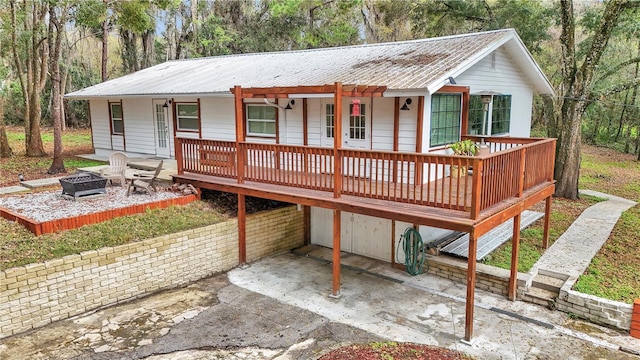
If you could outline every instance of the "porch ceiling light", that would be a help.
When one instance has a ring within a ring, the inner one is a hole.
[[[404,110],[407,111],[411,109],[407,106],[410,105],[412,103],[412,99],[411,98],[407,98],[404,103],[400,110]]]

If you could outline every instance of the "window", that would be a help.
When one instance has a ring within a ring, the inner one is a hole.
[[[492,105],[491,132],[492,135],[503,134],[509,133],[510,129],[511,98],[511,95],[493,95]]]
[[[432,94],[431,119],[430,147],[445,145],[458,141],[460,137],[461,119],[461,94]]]
[[[199,107],[197,103],[176,103],[177,123],[177,131],[184,131],[197,132],[199,129]]]
[[[271,106],[261,105],[247,105],[247,134],[251,136],[276,137],[276,108]]]
[[[510,127],[511,95],[494,95],[492,98],[491,107],[492,111],[484,126],[483,132],[483,121],[485,115],[480,95],[471,95],[469,109],[469,135],[492,135],[505,134],[509,132]]]
[[[325,134],[327,138],[334,138],[335,125],[334,122],[334,104],[326,104],[325,109]]]
[[[468,130],[470,135],[485,135],[483,132],[483,117],[485,116],[483,106],[480,95],[470,95],[469,114],[469,128]]]
[[[116,103],[109,103],[110,109],[111,126],[111,130],[113,135],[124,135],[124,125],[122,109],[122,105],[121,101]]]
[[[360,103],[360,116],[354,116],[350,115],[350,120],[349,135],[350,139],[358,140],[362,140],[366,139],[366,104]],[[353,104],[350,104],[349,110],[349,114],[353,114]]]

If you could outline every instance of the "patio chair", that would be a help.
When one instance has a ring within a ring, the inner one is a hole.
[[[120,185],[124,187],[126,183],[125,172],[127,168],[128,157],[125,153],[121,152],[113,152],[109,157],[109,166],[101,169],[100,174],[101,177],[106,178],[113,186],[113,180],[117,180],[120,181]]]
[[[163,160],[161,160],[158,165],[154,172],[147,172],[135,173],[129,183],[127,194],[127,198],[131,192],[139,189],[144,190],[150,195],[157,191],[156,180],[159,174],[162,169],[163,164]]]

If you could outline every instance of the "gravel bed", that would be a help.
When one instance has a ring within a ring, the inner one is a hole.
[[[7,209],[13,212],[34,220],[38,222],[42,222],[98,212],[108,210],[121,208],[163,200],[176,198],[182,196],[180,193],[173,192],[159,188],[155,194],[150,196],[146,193],[140,193],[134,192],[128,198],[126,195],[128,189],[120,187],[106,187],[107,193],[101,196],[75,201],[62,196],[61,191],[32,193],[0,197],[0,207]]]

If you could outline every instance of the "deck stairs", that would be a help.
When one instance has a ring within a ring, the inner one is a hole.
[[[530,286],[523,296],[522,300],[550,308],[550,309],[555,310],[556,299],[558,298],[561,288],[567,280],[567,276],[546,271],[540,271],[532,280]]]

